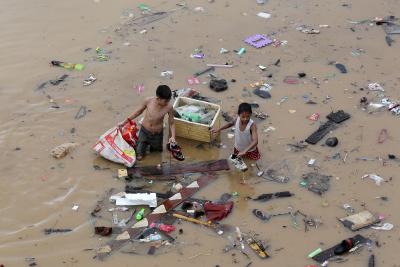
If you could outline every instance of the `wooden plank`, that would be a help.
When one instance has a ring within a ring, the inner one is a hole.
[[[227,159],[221,159],[219,160],[215,160],[198,162],[186,164],[184,163],[179,163],[168,165],[170,164],[164,164],[160,166],[154,166],[132,167],[127,169],[127,174],[130,176],[167,176],[180,174],[191,173],[216,172],[215,171],[229,170],[230,168]]]

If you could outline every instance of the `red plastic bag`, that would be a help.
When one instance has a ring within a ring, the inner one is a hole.
[[[120,129],[123,139],[130,145],[134,148],[136,147],[136,144],[138,140],[138,136],[139,128],[136,123],[137,122],[130,120],[132,119],[128,119],[127,121]]]

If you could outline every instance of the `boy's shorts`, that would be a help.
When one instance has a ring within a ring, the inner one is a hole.
[[[244,157],[249,159],[252,160],[259,160],[261,157],[261,155],[258,149],[258,147],[255,147],[257,148],[252,151],[247,152],[244,156]],[[239,152],[239,150],[234,147],[234,152],[233,154],[237,155]]]
[[[158,152],[162,152],[163,150],[163,130],[159,133],[152,133],[142,126],[139,132],[139,134],[136,149],[136,155],[138,156],[142,156],[145,154],[147,146],[149,145],[150,147],[150,151],[152,152],[156,151]]]

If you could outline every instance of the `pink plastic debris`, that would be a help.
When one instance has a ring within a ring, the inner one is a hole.
[[[138,85],[135,87],[135,88],[138,94],[141,94],[144,90],[144,85],[142,84]]]
[[[192,78],[188,78],[187,81],[189,85],[200,84],[200,83],[199,79],[195,77],[190,77]]]
[[[319,119],[320,115],[319,113],[316,113],[312,114],[309,118],[309,120],[316,121]]]

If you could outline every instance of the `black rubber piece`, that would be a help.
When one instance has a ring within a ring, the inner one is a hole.
[[[55,60],[51,61],[51,64],[54,66],[58,66],[62,67],[63,62]]]
[[[332,121],[336,123],[340,123],[350,118],[351,117],[350,114],[347,113],[342,110],[340,110],[336,112],[332,112],[326,117],[331,121]]]
[[[227,81],[224,79],[216,80],[218,79],[213,79],[210,81],[210,85],[209,85],[212,90],[216,92],[221,92],[226,90],[227,89],[228,89]]]
[[[252,92],[256,95],[262,98],[266,99],[271,98],[271,94],[267,91],[265,90],[260,90],[260,88],[257,88]]]
[[[342,73],[347,73],[347,71],[346,67],[342,64],[338,63],[339,64],[335,64],[336,68]]]
[[[182,207],[181,205],[182,210],[186,210],[192,208],[193,206],[194,205],[190,202],[185,202],[187,201],[183,202]]]
[[[329,137],[331,138],[327,138],[325,142],[326,145],[330,147],[334,147],[337,146],[338,142],[338,139],[335,137]]]
[[[370,255],[368,263],[368,267],[375,267],[375,257],[373,253],[372,255]]]
[[[278,192],[273,195],[278,198],[289,197],[293,196],[295,194],[290,193],[292,192],[286,191],[282,191],[284,192]]]
[[[386,35],[385,40],[388,46],[392,46],[392,43],[395,41],[388,35]]]
[[[255,216],[261,220],[265,221],[269,219],[262,211],[257,209],[253,209],[252,212]]]
[[[304,141],[310,144],[315,144],[317,143],[330,131],[335,128],[335,123],[331,121],[328,121],[322,125]]]
[[[49,82],[53,85],[55,86],[58,85],[66,79],[69,75],[63,74],[65,75],[63,75],[60,77],[54,80],[50,80]]]
[[[256,198],[252,200],[265,202],[267,201],[271,199],[272,199],[272,198],[274,194],[262,194],[260,195]]]

